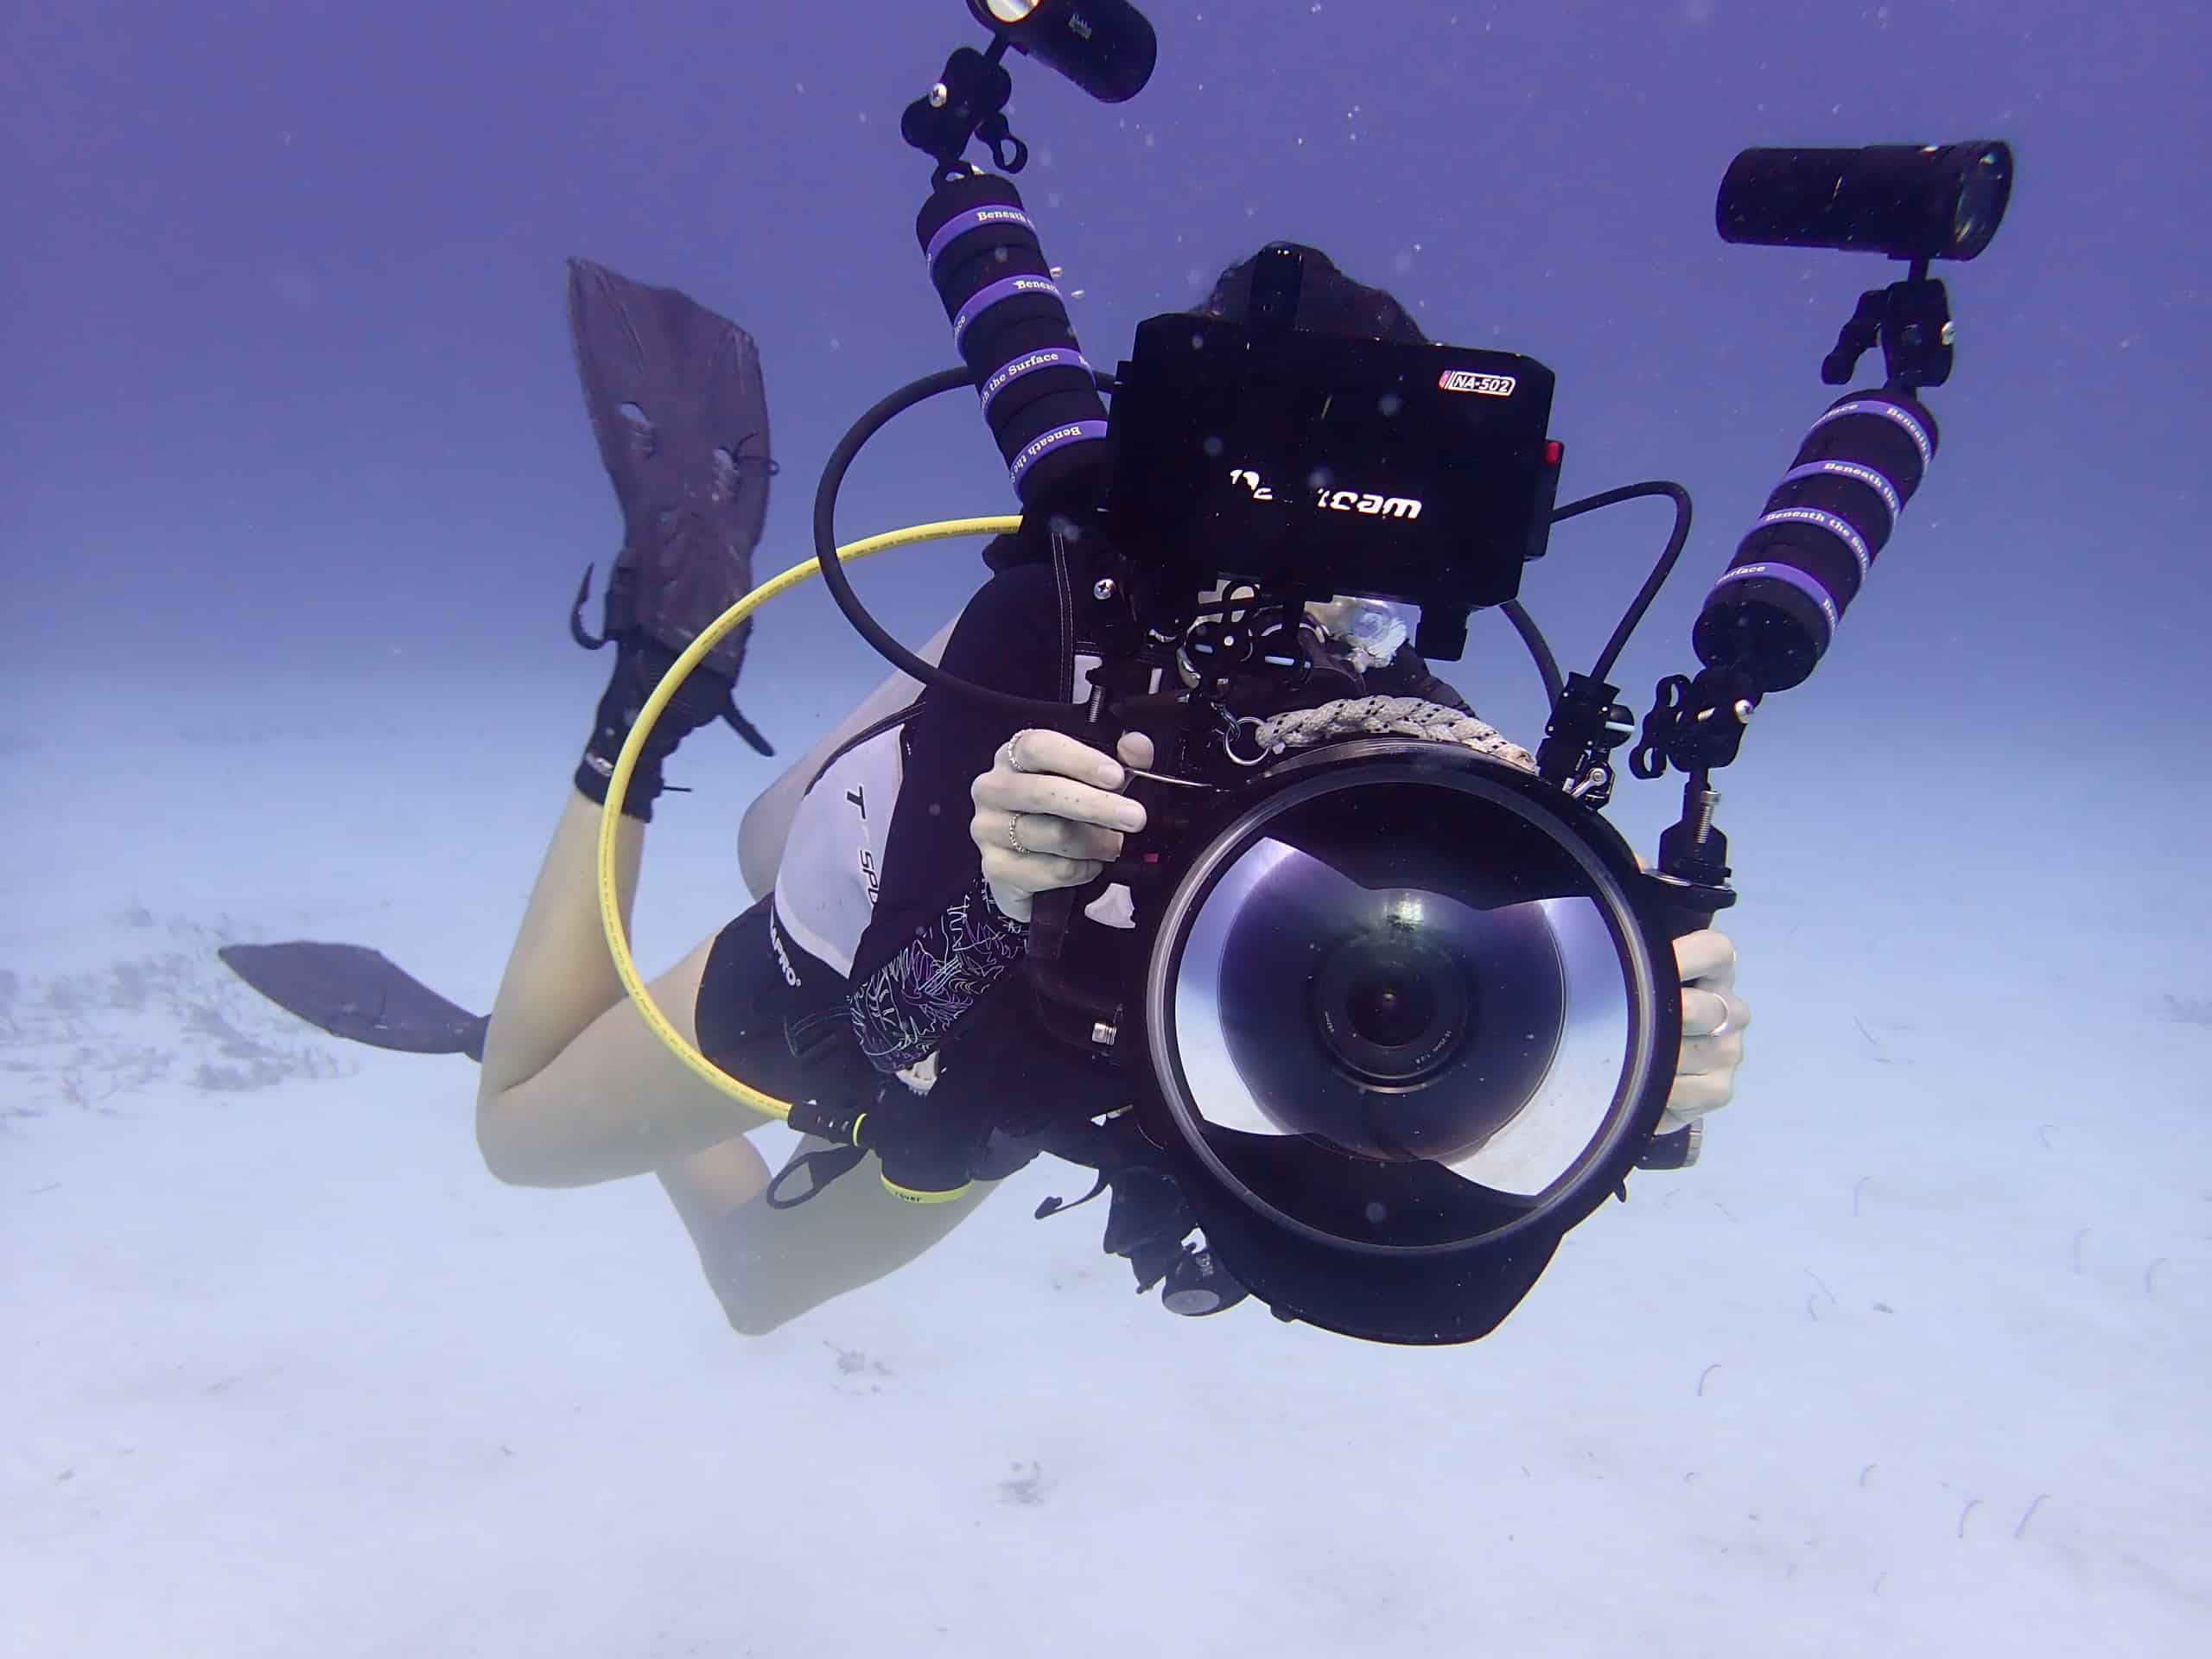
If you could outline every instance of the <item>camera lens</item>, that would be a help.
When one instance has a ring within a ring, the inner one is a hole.
[[[1214,1012],[1229,1058],[1275,1127],[1357,1157],[1382,1160],[1451,1160],[1476,1153],[1516,1116],[1541,1086],[1561,1038],[1562,974],[1557,946],[1539,904],[1516,899],[1478,849],[1503,833],[1476,824],[1452,825],[1433,807],[1424,824],[1412,791],[1361,799],[1349,793],[1284,816],[1276,832],[1247,854],[1258,882],[1224,926]],[[1464,846],[1446,838],[1456,827],[1472,831]]]
[[[1418,979],[1408,979],[1401,969],[1363,979],[1352,988],[1345,1006],[1352,1032],[1363,1044],[1395,1052],[1405,1049],[1427,1032],[1433,1021],[1436,999],[1430,988]],[[1324,1008],[1324,1020],[1333,1024],[1335,1009]]]
[[[1325,1240],[1384,1249],[1447,1247],[1493,1232],[1572,1187],[1640,1085],[1635,973],[1624,939],[1637,925],[1621,887],[1535,797],[1497,780],[1504,769],[1419,742],[1364,739],[1309,760],[1311,772],[1217,830],[1164,909],[1148,970],[1147,1031],[1171,1124],[1230,1192],[1274,1222]]]
[[[1332,951],[1313,978],[1309,1014],[1326,1052],[1341,1073],[1357,1081],[1385,1085],[1411,1084],[1432,1076],[1455,1056],[1467,1033],[1470,1001],[1465,975],[1446,952],[1421,940],[1415,927],[1402,920],[1357,934]]]
[[[1330,742],[1275,764],[1193,823],[1190,861],[1148,918],[1140,1019],[1148,1080],[1135,1103],[1138,1126],[1166,1157],[1211,1250],[1237,1281],[1281,1316],[1378,1341],[1464,1341],[1494,1326],[1570,1227],[1605,1200],[1648,1141],[1679,1051],[1678,990],[1665,938],[1640,911],[1637,861],[1609,826],[1528,774],[1454,747],[1392,736]]]

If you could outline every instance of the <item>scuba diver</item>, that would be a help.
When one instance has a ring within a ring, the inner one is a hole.
[[[616,660],[490,1017],[472,1016],[358,946],[226,946],[224,959],[276,1001],[336,1035],[481,1060],[479,1147],[499,1179],[557,1187],[652,1172],[673,1201],[734,1329],[760,1333],[912,1260],[1038,1155],[1095,1172],[1088,1194],[1039,1206],[1040,1221],[1110,1193],[1103,1243],[1178,1316],[1203,1317],[1254,1299],[1276,1317],[1365,1340],[1428,1344],[1479,1340],[1528,1294],[1565,1236],[1644,1171],[1694,1163],[1705,1116],[1730,1099],[1748,1018],[1717,914],[1737,901],[1714,785],[1764,699],[1810,677],[1934,460],[1941,434],[1918,392],[1949,378],[1954,327],[1933,259],[1976,257],[2001,219],[2012,172],[2005,143],[1743,150],[1715,198],[1724,241],[1878,252],[1911,270],[1861,295],[1821,374],[1842,387],[1878,346],[1886,378],[1830,403],[1706,597],[1690,638],[1702,668],[1661,679],[1642,724],[1608,679],[1689,537],[1689,492],[1656,479],[1560,503],[1554,371],[1526,354],[1429,343],[1397,302],[1300,245],[1275,242],[1224,274],[1204,308],[1146,319],[1112,377],[1086,359],[1014,176],[1029,155],[1007,121],[1009,51],[1047,64],[1103,103],[1126,102],[1152,75],[1158,41],[1128,0],[969,2],[991,48],[959,48],[900,119],[900,137],[935,163],[914,232],[962,360],[884,397],[833,448],[815,494],[812,560],[752,585],[772,461],[753,343],[688,297],[573,262],[570,321],[595,432],[626,519],[597,638],[572,610],[574,637]],[[770,753],[734,697],[753,612],[810,575],[896,673],[753,805],[739,836],[751,907],[649,985],[626,941],[645,830],[682,739],[718,719]],[[839,546],[837,491],[872,435],[931,397],[972,390],[1023,508],[1018,517],[914,526]],[[1674,531],[1590,671],[1565,677],[1516,595],[1555,524],[1646,497],[1673,503]],[[868,615],[843,563],[913,542],[1002,531],[984,554],[990,577],[920,655]],[[1461,656],[1470,615],[1498,607],[1543,675],[1550,713],[1534,756],[1485,726],[1425,662]],[[1681,811],[1648,864],[1603,816],[1624,768],[1641,781],[1681,774]],[[746,1137],[774,1120],[804,1139],[774,1176]]]
[[[580,642],[615,646],[613,672],[534,887],[487,1024],[413,987],[457,1036],[419,1044],[480,1054],[477,1140],[488,1170],[509,1184],[567,1187],[652,1173],[679,1213],[734,1330],[760,1334],[912,1262],[974,1211],[995,1184],[982,1178],[949,1202],[909,1203],[876,1179],[826,1179],[814,1137],[775,1176],[746,1136],[767,1121],[690,1073],[640,1019],[610,958],[594,887],[594,850],[610,772],[647,697],[682,649],[747,589],[771,474],[757,357],[742,332],[682,296],[575,260],[569,286],[572,327],[601,449],[626,512],[626,544],[609,580],[602,634]],[[650,984],[654,1002],[717,1067],[787,1099],[894,1088],[922,1096],[1023,957],[1035,897],[1092,883],[1146,818],[1126,786],[1154,759],[1148,738],[1125,734],[1114,755],[893,675],[758,799],[741,828],[741,861],[754,904]],[[1002,536],[985,550],[990,577],[921,654],[969,683],[1024,697],[1079,700],[1060,650],[1054,569]],[[1750,1012],[1734,991],[1735,953],[1726,936],[1707,928],[1677,940],[1683,1040],[1662,1132],[1680,1131],[1730,1099]],[[683,736],[720,719],[769,752],[734,702],[742,629],[693,675],[653,728],[623,803],[615,868],[626,918],[665,765]],[[1307,607],[1308,633],[1369,694],[1419,697],[1472,715],[1407,643],[1406,620],[1379,601],[1339,600]],[[1312,332],[1422,343],[1426,339],[1393,296],[1351,280],[1317,251],[1301,248],[1308,270],[1295,326]],[[1198,315],[1241,321],[1250,298],[1255,258],[1227,269]],[[1109,888],[1084,913],[1112,927],[1127,890]],[[1489,733],[1486,751],[1533,772],[1528,753]],[[1019,1059],[990,1085],[1014,1098],[1026,1084]]]

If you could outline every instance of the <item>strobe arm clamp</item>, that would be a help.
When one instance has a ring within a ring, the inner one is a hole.
[[[1637,779],[1649,781],[1663,776],[1669,767],[1695,776],[1732,764],[1760,697],[1749,677],[1736,670],[1707,667],[1694,678],[1676,675],[1662,680],[1656,690],[1654,705],[1644,721],[1641,740],[1630,755],[1630,770]]]
[[[1004,111],[1012,92],[1012,77],[1001,61],[1009,42],[999,36],[986,53],[963,47],[951,54],[940,80],[906,109],[901,121],[902,136],[909,144],[935,158],[940,173],[964,168],[963,156],[969,143],[979,137],[990,146],[995,163],[1002,174],[1018,174],[1027,166],[1027,145],[1012,134]]]
[[[1955,331],[1943,283],[1928,277],[1928,261],[1917,260],[1908,279],[1862,293],[1854,315],[1840,332],[1836,347],[1823,359],[1823,383],[1835,387],[1850,384],[1862,356],[1878,344],[1883,353],[1889,389],[1910,392],[1946,383],[1953,367]]]
[[[1688,774],[1693,782],[1683,822],[1662,838],[1662,870],[1703,886],[1719,887],[1727,877],[1725,839],[1710,827],[1710,804],[1699,809],[1694,798],[1701,795],[1717,802],[1707,782],[1709,772],[1733,762],[1759,696],[1747,676],[1732,670],[1707,668],[1694,679],[1676,675],[1662,681],[1629,764],[1633,775],[1646,781],[1663,776],[1670,767]],[[1612,752],[1636,733],[1633,711],[1616,700],[1618,688],[1585,674],[1571,674],[1538,751],[1539,774],[1584,805],[1600,810],[1608,803],[1613,782]]]

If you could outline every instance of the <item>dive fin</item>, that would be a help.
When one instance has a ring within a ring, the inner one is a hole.
[[[769,740],[738,709],[734,696],[726,703],[721,718],[749,745],[762,756],[774,756],[775,751]]]
[[[626,537],[609,576],[601,639],[636,637],[678,654],[753,587],[753,556],[764,527],[775,462],[769,454],[768,419],[759,350],[746,331],[674,289],[649,286],[582,258],[568,264],[569,320],[583,395],[603,462],[622,510]],[[734,687],[741,668],[749,622],[717,644],[702,665]],[[581,643],[593,644],[581,629],[582,593],[573,628]]]
[[[421,1054],[461,1053],[480,1063],[488,1016],[475,1015],[440,996],[373,950],[356,945],[301,941],[271,944],[232,944],[219,948],[218,957],[251,988],[296,1017],[334,1036],[389,1050]]]
[[[613,637],[611,620],[608,632],[594,638],[588,632],[582,620],[594,566],[588,563],[572,605],[569,626],[574,641],[587,650],[596,651],[609,644]],[[773,746],[735,705],[734,685],[726,688],[719,716],[762,756],[774,756]],[[712,669],[704,669],[699,677],[702,682],[715,678]],[[613,608],[610,590],[609,610]]]

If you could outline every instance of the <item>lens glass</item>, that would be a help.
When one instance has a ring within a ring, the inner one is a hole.
[[[2012,162],[2010,148],[2001,143],[1978,146],[1961,145],[1943,153],[1948,169],[1955,171],[1948,249],[1942,251],[1948,257],[1963,260],[1976,257],[1995,236],[2006,208],[2010,194]]]
[[[1993,232],[2004,179],[1995,153],[1985,150],[1964,173],[1958,192],[1953,225],[1953,250],[1963,252],[1986,240]]]
[[[1223,1177],[1260,1206],[1332,1236],[1382,1243],[1436,1243],[1479,1231],[1554,1192],[1609,1134],[1637,1053],[1636,967],[1625,893],[1569,825],[1529,798],[1464,769],[1356,764],[1306,779],[1217,836],[1171,906],[1154,957],[1153,1045],[1180,1126]]]

